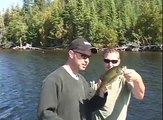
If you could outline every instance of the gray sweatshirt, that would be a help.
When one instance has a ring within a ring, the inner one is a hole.
[[[94,90],[90,88],[88,83],[82,75],[78,74],[79,76],[79,80],[74,79],[63,67],[61,67],[56,70],[46,77],[43,83],[40,96],[40,100],[38,110],[38,116],[39,120],[91,120],[91,115],[92,111],[94,111],[102,107],[103,107],[104,104],[106,100],[106,97],[102,96],[96,95]]]

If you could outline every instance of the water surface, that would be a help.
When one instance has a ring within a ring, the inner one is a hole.
[[[35,51],[5,50],[0,50],[0,120],[37,120],[37,107],[39,98],[39,94],[42,82],[45,77],[54,70],[61,65],[64,64],[67,59],[66,51]],[[132,97],[128,113],[127,120],[162,120],[162,52],[121,52],[122,61],[123,65],[127,65],[128,68],[134,69],[142,75],[146,89],[145,97],[143,101],[139,101]],[[87,80],[98,80],[99,76],[104,72],[101,52],[91,57],[91,62],[88,67],[86,71],[80,72],[85,76]]]

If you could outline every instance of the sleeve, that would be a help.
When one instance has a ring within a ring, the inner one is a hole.
[[[88,105],[91,111],[95,111],[101,109],[105,104],[107,97],[107,92],[105,93],[98,93],[100,94],[95,93],[93,97],[89,100]],[[102,92],[102,91],[101,90],[101,92]]]
[[[55,81],[49,78],[48,78],[44,80],[43,83],[41,90],[40,97],[40,99],[38,109],[38,116],[39,120],[64,120],[58,116],[56,112],[57,106],[59,99],[60,91],[62,91],[58,89],[60,88],[55,82]]]
[[[88,85],[87,84],[86,82],[87,90],[87,100],[85,102],[87,106],[87,108],[91,111],[95,111],[103,107],[106,101],[107,97],[107,92],[105,93],[102,92],[104,91],[99,91],[101,92],[97,93],[96,90]]]

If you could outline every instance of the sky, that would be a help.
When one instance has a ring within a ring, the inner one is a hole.
[[[11,8],[12,5],[15,6],[18,4],[20,6],[24,5],[23,4],[23,0],[0,0],[0,11],[4,10],[2,9],[6,10],[7,8]]]

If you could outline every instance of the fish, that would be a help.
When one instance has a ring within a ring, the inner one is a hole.
[[[118,76],[123,74],[125,69],[127,69],[127,67],[125,66],[116,66],[110,69],[105,72],[101,79],[102,82],[98,89],[100,90],[105,88],[107,86],[111,85],[116,79],[114,78],[118,77]]]

